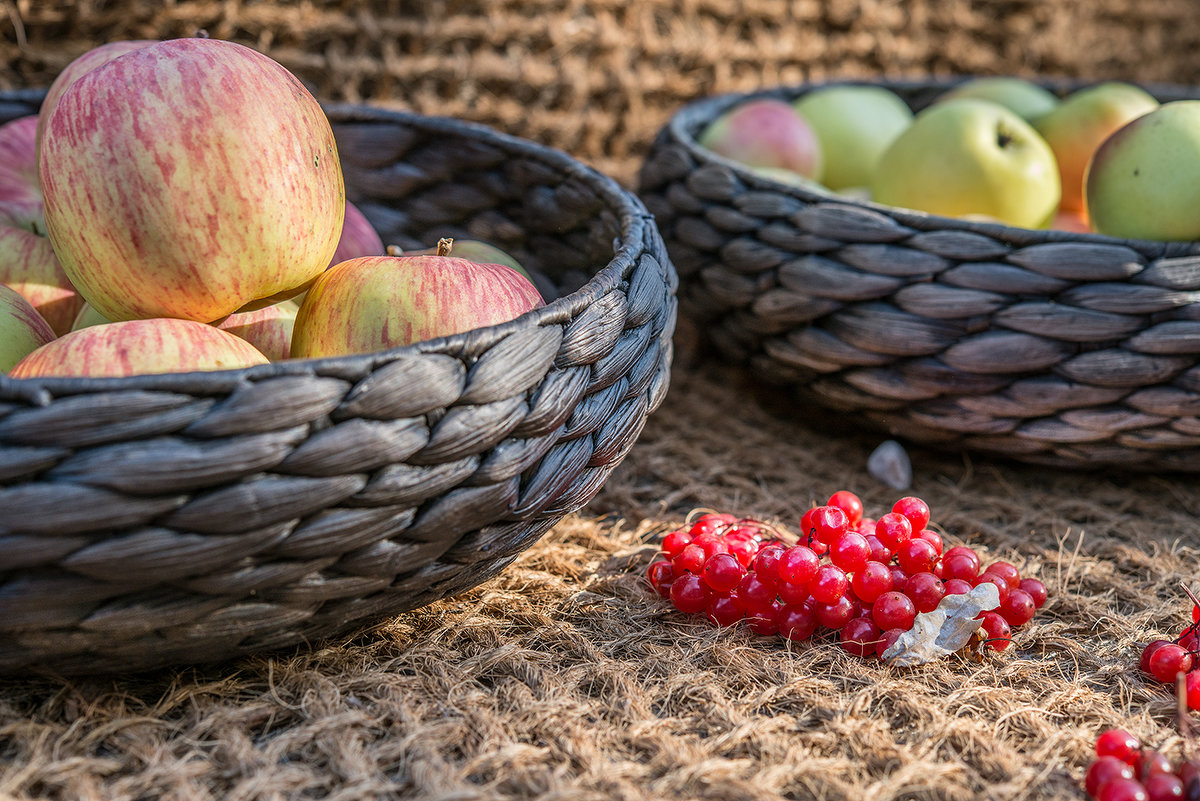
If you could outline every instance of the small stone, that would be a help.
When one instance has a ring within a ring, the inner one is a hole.
[[[902,445],[894,440],[887,440],[879,445],[870,455],[867,462],[867,470],[873,477],[895,490],[900,491],[908,489],[912,481],[912,468],[910,458]]]

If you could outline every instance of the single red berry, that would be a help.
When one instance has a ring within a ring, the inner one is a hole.
[[[881,631],[869,617],[855,617],[847,622],[841,630],[840,641],[841,646],[848,652],[857,656],[864,657],[875,654],[875,649],[880,639]]]
[[[757,521],[749,520],[740,520],[733,523],[721,533],[726,539],[731,538],[745,538],[753,540],[759,539],[763,535],[763,530],[761,526]]]
[[[1153,749],[1143,749],[1134,764],[1136,777],[1143,782],[1153,774],[1172,774],[1172,768],[1170,760],[1162,753]]]
[[[801,542],[807,544],[807,541],[812,541],[816,539],[816,534],[814,517],[818,509],[823,508],[815,506],[808,509],[801,515],[800,526],[801,532],[800,536]]]
[[[748,628],[755,633],[766,636],[774,635],[779,632],[779,616],[783,606],[777,599],[769,603],[747,611],[745,619]]]
[[[1185,695],[1188,708],[1192,710],[1200,710],[1200,671],[1194,671],[1187,674],[1185,678]],[[1187,786],[1188,783],[1187,778],[1183,777]]]
[[[941,557],[940,566],[943,580],[956,579],[972,582],[978,577],[978,559],[959,553],[955,554],[948,552]]]
[[[1032,619],[1036,612],[1036,604],[1030,595],[1022,589],[1011,589],[1007,597],[999,608],[1000,613],[1012,627],[1020,626]]]
[[[839,507],[846,513],[850,526],[857,526],[862,519],[864,508],[861,499],[855,494],[847,490],[838,490],[828,500],[827,505]]]
[[[1096,801],[1149,801],[1148,795],[1143,785],[1135,779],[1115,778],[1100,786],[1096,796]]]
[[[751,538],[739,537],[726,537],[729,553],[734,555],[742,566],[748,568],[759,552],[759,543],[755,540]]]
[[[754,572],[749,572],[742,578],[733,594],[734,599],[749,614],[771,603],[776,597],[776,591],[774,587],[762,581],[760,577]]]
[[[813,598],[820,603],[832,604],[845,595],[849,587],[849,579],[845,571],[835,565],[829,564],[823,564],[819,568],[813,580],[809,585],[809,590]]]
[[[973,589],[973,585],[969,582],[962,579],[953,578],[944,580],[943,583],[946,591],[946,595],[964,594],[968,593]]]
[[[1182,801],[1186,797],[1184,791],[1184,783],[1179,777],[1169,773],[1156,773],[1147,777],[1143,782],[1148,801]]]
[[[913,539],[920,539],[930,543],[938,554],[942,555],[944,547],[942,537],[936,531],[926,528],[916,531],[913,535]]]
[[[693,522],[689,531],[693,537],[703,534],[709,534],[721,532],[735,523],[737,519],[733,515],[725,513],[706,513]]]
[[[744,612],[733,599],[726,595],[717,595],[711,598],[705,610],[706,617],[717,626],[724,627],[732,626],[744,617]]]
[[[786,604],[793,605],[797,605],[807,600],[811,597],[807,584],[794,584],[786,582],[780,582],[776,588],[779,598]]]
[[[876,646],[876,654],[881,660],[886,651],[905,633],[905,629],[894,628],[882,632],[879,641]]]
[[[657,593],[664,597],[669,597],[670,587],[674,579],[674,573],[672,563],[666,560],[658,560],[651,563],[647,568],[646,574],[650,584]]]
[[[900,590],[909,577],[909,574],[900,566],[895,564],[888,565],[893,577],[893,589]]]
[[[806,640],[814,634],[818,626],[817,619],[813,608],[806,605],[800,605],[794,606],[789,604],[784,606],[780,611],[778,617],[778,633],[789,640],[798,641]]]
[[[879,538],[874,534],[872,529],[871,533],[867,533],[863,534],[867,542],[870,550],[869,560],[886,564],[891,560],[894,555],[893,551],[885,546]]]
[[[894,590],[880,595],[872,606],[872,617],[877,626],[884,631],[895,628],[906,630],[912,627],[917,611],[913,601],[902,593]]]
[[[930,510],[927,504],[921,498],[909,496],[900,499],[895,502],[891,511],[902,515],[909,520],[911,527],[911,532],[918,532],[926,527],[930,519]]]
[[[1017,568],[1010,563],[1003,561],[996,561],[987,566],[984,572],[989,572],[1003,577],[1008,584],[1010,588],[1018,588],[1021,578],[1020,574]]]
[[[1040,609],[1046,601],[1048,596],[1047,588],[1040,580],[1032,578],[1022,578],[1019,583],[1019,588],[1026,592],[1033,598],[1036,608]]]
[[[977,587],[984,583],[992,583],[997,587],[1000,604],[1002,608],[1010,593],[1009,585],[1004,577],[998,575],[985,572],[977,577],[973,583]]]
[[[673,558],[679,554],[682,549],[691,542],[692,538],[691,534],[684,530],[674,530],[666,535],[663,539],[662,544],[662,550],[668,557]]]
[[[866,535],[875,533],[874,532],[877,521],[875,518],[864,517],[859,522],[856,527],[859,533]]]
[[[851,577],[851,587],[858,598],[864,603],[872,605],[880,595],[892,589],[893,585],[892,573],[888,566],[876,561],[868,561],[865,566]]]
[[[896,554],[899,565],[910,575],[918,573],[932,573],[939,558],[938,553],[932,544],[924,540],[914,538],[902,544]]]
[[[751,567],[763,582],[774,587],[781,579],[777,568],[781,556],[785,550],[782,545],[775,544],[762,547],[758,552]]]
[[[875,530],[876,535],[886,547],[895,552],[901,544],[911,539],[913,528],[906,516],[892,512],[878,518]]]
[[[1195,653],[1200,650],[1200,637],[1195,630],[1195,624],[1183,631],[1177,640],[1177,644],[1190,652]]]
[[[746,572],[736,557],[728,553],[719,553],[711,556],[705,561],[701,573],[703,580],[711,590],[720,593],[727,593],[739,585]]]
[[[856,610],[853,602],[848,596],[844,595],[832,603],[827,604],[819,602],[815,604],[814,611],[817,620],[820,625],[836,630],[843,628],[847,622],[856,616]]]
[[[868,562],[870,554],[870,547],[865,537],[853,531],[846,531],[837,540],[830,544],[830,558],[833,563],[849,573],[859,570]]]
[[[1147,675],[1151,675],[1150,666],[1150,659],[1157,650],[1163,646],[1172,644],[1170,640],[1159,639],[1150,642],[1144,648],[1139,661],[1139,669]]]
[[[704,546],[693,543],[683,548],[681,552],[673,560],[674,571],[677,576],[687,573],[698,574],[707,558]]]
[[[816,539],[826,545],[830,545],[849,529],[849,519],[843,510],[835,506],[823,506],[816,508],[813,514],[812,522],[816,533]]]
[[[728,554],[730,550],[729,545],[725,538],[718,535],[703,535],[695,537],[689,547],[699,545],[703,548],[706,559],[716,554]]]
[[[1160,682],[1173,684],[1180,673],[1189,673],[1195,661],[1189,651],[1173,643],[1158,647],[1148,660],[1149,671],[1152,676]]]
[[[910,598],[919,613],[929,612],[936,609],[946,594],[944,583],[930,572],[919,572],[909,576],[902,589],[903,593]]]
[[[670,600],[679,611],[690,614],[701,612],[707,607],[712,595],[711,591],[696,574],[686,573],[673,580],[670,591]]]
[[[1135,779],[1134,767],[1124,761],[1112,756],[1101,756],[1089,765],[1085,775],[1085,789],[1089,796],[1095,797],[1101,786],[1113,780],[1120,779]]]
[[[820,565],[820,559],[812,549],[802,544],[798,544],[785,550],[781,556],[777,565],[777,570],[779,578],[782,582],[804,586],[810,583],[816,575]]]
[[[1007,649],[1011,643],[1011,628],[1006,620],[1000,615],[992,610],[982,613],[981,620],[981,625],[985,632],[986,638],[986,645],[994,650],[999,651]]]

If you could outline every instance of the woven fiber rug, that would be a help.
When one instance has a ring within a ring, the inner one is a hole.
[[[902,494],[871,477],[865,462],[881,438],[845,420],[820,419],[714,359],[687,323],[681,324],[671,392],[609,484],[585,510],[567,518],[497,577],[466,593],[340,640],[224,664],[125,676],[0,679],[0,799],[68,801],[362,799],[1034,799],[1085,798],[1081,782],[1098,732],[1119,725],[1178,760],[1193,743],[1170,693],[1136,670],[1142,643],[1178,632],[1191,618],[1181,582],[1198,582],[1200,496],[1194,477],[1059,471],[913,448],[913,485]],[[198,28],[257,47],[299,73],[323,99],[369,102],[481,121],[569,152],[631,185],[646,143],[679,104],[699,95],[825,77],[997,73],[1189,83],[1200,81],[1200,34],[1191,0],[1098,0],[1088,3],[849,0],[434,2],[308,2],[293,4],[224,0],[78,2],[17,0],[0,4],[0,88],[45,86],[71,58],[104,40],[188,35]],[[796,531],[801,512],[839,489],[851,489],[876,513],[910,492],[925,498],[948,545],[965,543],[1046,582],[1051,599],[1006,651],[903,669],[860,660],[822,636],[800,645],[680,615],[643,578],[661,537],[701,507],[759,518]]]

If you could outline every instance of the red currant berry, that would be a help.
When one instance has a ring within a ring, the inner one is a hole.
[[[804,641],[814,634],[818,626],[817,619],[813,608],[806,605],[795,605],[784,605],[778,616],[778,633],[786,638],[795,641]]]
[[[849,587],[849,580],[845,571],[835,565],[825,564],[820,566],[813,580],[808,587],[813,598],[820,603],[832,604],[845,595]]]
[[[883,631],[880,636],[880,639],[876,646],[876,654],[881,660],[886,651],[905,633],[904,629],[895,628]]]
[[[751,567],[764,583],[773,586],[779,582],[780,578],[778,570],[778,563],[785,550],[783,546],[778,544],[761,547]]]
[[[1176,642],[1187,651],[1195,653],[1200,650],[1200,637],[1194,629],[1194,625],[1183,631]]]
[[[812,541],[816,539],[815,523],[814,517],[818,509],[823,507],[811,507],[802,514],[800,522],[801,536],[801,541]]]
[[[733,599],[725,595],[718,595],[711,598],[705,610],[705,614],[709,621],[720,627],[732,626],[744,617],[744,612]]]
[[[926,528],[915,532],[912,539],[920,539],[930,543],[938,554],[941,555],[944,547],[942,538],[936,531]]]
[[[786,604],[797,605],[807,600],[811,597],[807,584],[794,584],[786,582],[780,582],[776,588],[779,598]]]
[[[996,561],[989,565],[984,572],[988,572],[1003,577],[1008,584],[1010,588],[1018,588],[1021,578],[1018,569],[1010,563],[1002,561]]]
[[[944,587],[946,591],[946,595],[964,594],[968,593],[973,589],[973,585],[969,582],[962,579],[952,578],[954,579],[947,579],[943,581]]]
[[[921,498],[910,496],[897,500],[893,506],[891,511],[902,515],[908,519],[911,526],[911,532],[918,532],[925,528],[930,519],[930,511],[928,506]]]
[[[845,512],[838,507],[832,506],[817,507],[813,515],[812,521],[816,534],[816,539],[826,545],[830,545],[849,529],[849,520]]]
[[[646,572],[650,584],[657,593],[664,597],[669,597],[670,586],[674,579],[674,572],[671,562],[666,560],[656,560],[649,565]]]
[[[872,617],[877,626],[884,631],[892,628],[907,630],[912,627],[917,611],[913,601],[902,593],[893,590],[880,595],[872,605]]]
[[[777,599],[766,604],[747,611],[745,621],[748,628],[755,633],[766,636],[774,635],[779,632],[779,615],[784,606]]]
[[[1185,678],[1185,696],[1187,705],[1190,710],[1200,710],[1200,671],[1194,671],[1187,674]],[[1185,784],[1187,784],[1187,780],[1185,776]]]
[[[662,550],[669,558],[673,558],[679,554],[686,545],[690,544],[692,537],[687,531],[681,530],[676,530],[669,533],[663,538],[662,545]]]
[[[892,572],[887,565],[874,561],[868,561],[864,567],[853,575],[851,582],[852,589],[858,598],[864,603],[873,604],[878,597],[893,588]]]
[[[780,580],[785,583],[806,586],[815,577],[820,566],[820,559],[814,551],[805,545],[796,545],[785,550],[781,556],[777,565],[777,569]]]
[[[1174,683],[1178,674],[1187,673],[1191,670],[1194,661],[1192,655],[1180,646],[1172,643],[1158,647],[1148,660],[1149,672],[1154,678],[1163,683]]]
[[[1046,601],[1048,596],[1047,588],[1040,580],[1032,578],[1022,578],[1019,583],[1019,588],[1025,591],[1033,598],[1036,608],[1040,609]]]
[[[1135,779],[1116,778],[1100,786],[1099,790],[1096,796],[1096,801],[1149,801],[1148,795],[1143,785]]]
[[[833,563],[847,572],[853,572],[862,568],[869,560],[870,548],[865,537],[857,532],[847,531],[840,536],[837,540],[830,544],[830,558]]]
[[[703,611],[707,606],[712,594],[709,589],[697,575],[690,573],[686,573],[673,580],[670,591],[670,599],[678,611],[691,614]]]
[[[723,531],[735,523],[736,519],[733,515],[722,513],[708,513],[699,517],[691,526],[689,533],[694,537],[704,534],[711,534]]]
[[[879,629],[869,617],[857,617],[848,621],[842,629],[840,637],[840,644],[848,652],[860,657],[864,657],[875,654],[875,648],[879,641],[881,633]]]
[[[704,563],[701,574],[704,581],[711,590],[720,593],[727,593],[737,587],[745,575],[745,571],[734,555],[727,553],[720,553],[710,556]]]
[[[742,537],[729,537],[726,539],[730,554],[734,555],[742,566],[748,568],[752,563],[759,551],[759,543],[754,539]]]
[[[1134,770],[1131,765],[1113,756],[1101,756],[1089,765],[1085,775],[1085,789],[1089,796],[1095,798],[1101,786],[1118,779],[1127,779],[1131,780],[1135,778]]]
[[[838,490],[829,499],[826,505],[840,508],[846,513],[850,526],[857,526],[862,519],[864,508],[861,499],[855,494],[846,490]]]
[[[944,583],[930,572],[918,572],[909,577],[901,590],[911,599],[918,613],[929,612],[936,609],[946,594]]]
[[[1017,588],[1010,590],[1008,596],[999,608],[1000,613],[1012,627],[1023,625],[1033,618],[1036,612],[1036,605],[1029,593]]]
[[[898,565],[892,564],[888,566],[893,578],[893,588],[898,590],[902,587],[909,577],[909,574],[901,567]]]
[[[1184,789],[1185,797],[1192,798],[1200,798],[1200,767],[1194,762],[1189,760],[1185,760],[1178,765],[1173,773],[1182,781]]]
[[[976,587],[984,583],[991,583],[997,587],[1000,603],[1000,607],[1003,607],[1010,593],[1009,585],[1003,577],[998,575],[985,572],[982,574],[973,582]]]
[[[1136,777],[1143,782],[1153,774],[1172,774],[1172,766],[1169,759],[1161,752],[1151,749],[1144,749],[1138,757],[1134,765]]]
[[[972,582],[978,577],[978,559],[960,553],[954,554],[948,552],[942,556],[940,563],[943,580],[956,579]]]
[[[854,604],[848,596],[844,595],[832,603],[827,604],[818,602],[813,609],[819,624],[828,628],[836,630],[843,628],[847,622],[856,616]]]
[[[884,546],[882,542],[873,532],[864,534],[864,536],[870,548],[870,560],[886,564],[891,560],[894,554],[892,550]]]
[[[1161,647],[1172,644],[1169,640],[1158,639],[1150,642],[1144,648],[1139,661],[1139,668],[1145,675],[1151,675],[1150,664],[1150,660],[1155,652]]]
[[[776,591],[774,587],[762,581],[756,573],[751,572],[744,575],[733,594],[736,601],[746,610],[748,615],[757,610],[770,604],[776,597]]]
[[[1178,777],[1169,773],[1156,773],[1147,777],[1143,782],[1148,801],[1182,801],[1185,797],[1183,781]]]
[[[981,625],[984,630],[986,638],[986,645],[994,650],[999,651],[1007,649],[1011,643],[1011,628],[1006,620],[999,614],[993,611],[987,611],[981,615]]]
[[[901,545],[896,554],[899,565],[910,575],[918,573],[932,573],[938,560],[938,553],[932,544],[924,540],[918,539],[911,539]]]
[[[876,523],[875,533],[884,546],[895,552],[901,544],[911,539],[913,529],[911,524],[905,516],[893,512],[881,516]]]
[[[686,546],[673,560],[673,566],[676,577],[686,573],[698,574],[707,558],[704,546],[693,543]]]
[[[728,542],[722,537],[715,535],[704,535],[692,539],[693,541],[689,547],[699,545],[703,548],[706,559],[717,554],[728,554],[730,550]]]

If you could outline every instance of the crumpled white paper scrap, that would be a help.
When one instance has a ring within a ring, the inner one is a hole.
[[[917,615],[912,628],[905,632],[883,653],[882,658],[887,664],[905,667],[928,663],[955,652],[965,646],[980,626],[977,616],[982,612],[997,608],[1000,604],[998,588],[992,582],[984,582],[969,592],[945,596],[936,609]]]

